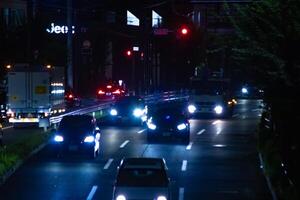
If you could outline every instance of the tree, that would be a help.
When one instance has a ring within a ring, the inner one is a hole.
[[[226,6],[228,12],[236,11],[234,16],[231,15],[230,20],[236,31],[237,37],[235,37],[232,50],[235,61],[246,67],[252,67],[258,74],[263,76],[264,80],[269,80],[269,84],[273,84],[279,80],[288,85],[298,86],[300,82],[300,56],[296,54],[300,51],[300,0],[263,0],[250,3],[246,5],[242,4],[231,7],[227,4]]]

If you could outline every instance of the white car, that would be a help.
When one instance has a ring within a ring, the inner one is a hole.
[[[170,181],[167,175],[167,168],[164,159],[158,158],[127,158],[122,160],[118,168],[118,172],[113,191],[113,200],[167,200],[171,199],[170,196]]]

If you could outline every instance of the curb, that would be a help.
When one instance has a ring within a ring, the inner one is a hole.
[[[45,142],[43,143],[36,148],[27,156],[22,160],[19,161],[10,169],[1,177],[0,182],[0,186],[4,185],[4,184],[7,180],[10,177],[26,162],[29,158],[37,153],[47,145],[47,142]]]
[[[276,193],[273,187],[270,179],[266,174],[264,167],[264,164],[261,153],[259,153],[259,155],[260,165],[263,171],[264,176],[267,182],[268,187],[270,192],[272,196],[272,199],[274,200],[278,200]]]

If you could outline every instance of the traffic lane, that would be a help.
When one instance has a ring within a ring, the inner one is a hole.
[[[103,199],[107,199],[111,198],[112,190],[112,185],[116,172],[116,168],[119,162],[112,162],[107,166],[109,160],[104,156],[100,156],[95,160],[90,160],[89,158],[82,156],[66,156],[62,158],[54,158],[51,150],[47,147],[27,161],[7,182],[2,188],[0,188],[1,199],[43,199],[46,195],[50,199],[85,199],[95,185],[97,187],[97,191],[101,189]],[[107,155],[107,157],[114,157],[114,154],[118,154],[120,147],[126,137],[130,138],[130,134],[140,129],[137,127],[131,127],[127,129],[119,129],[115,128],[114,132],[111,128],[102,128],[102,145],[103,155]],[[113,140],[113,143],[110,143],[108,138],[116,134],[121,137],[116,136]]]

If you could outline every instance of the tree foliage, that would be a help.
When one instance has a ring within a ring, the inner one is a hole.
[[[234,15],[230,14],[230,20],[234,27],[236,32],[236,36],[234,39],[234,44],[232,49],[233,55],[233,59],[244,66],[251,67],[258,73],[263,74],[264,80],[270,80],[269,84],[275,81],[281,80],[288,85],[299,85],[300,81],[300,24],[300,0],[262,0],[260,1],[255,1],[246,5],[244,4],[240,4],[232,6],[226,5],[228,13],[234,11]]]

